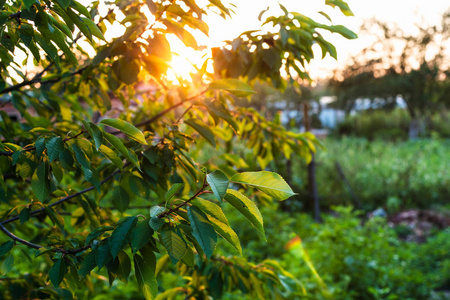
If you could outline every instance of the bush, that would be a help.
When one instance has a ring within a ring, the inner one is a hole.
[[[439,204],[443,204],[450,196],[450,178],[448,177],[450,150],[449,140],[431,140],[409,141],[394,144],[382,141],[370,142],[364,139],[345,138],[340,140],[328,139],[323,142],[328,151],[319,151],[316,158],[317,166],[317,183],[321,204],[325,207],[332,205],[351,204],[356,205],[347,187],[336,171],[335,161],[340,164],[351,187],[362,203],[362,209],[371,210],[386,205],[386,209],[397,210],[412,207],[427,208]],[[297,159],[293,161],[293,170],[298,170],[295,174],[294,182],[303,183],[298,187],[306,191],[306,166],[303,160]]]
[[[362,112],[348,118],[343,122],[339,124],[335,131],[338,136],[347,136],[362,137],[371,140],[380,139],[390,141],[396,141],[407,140],[409,136],[409,127],[411,119],[406,110],[401,109],[397,109],[390,112],[382,111],[372,111]],[[445,138],[450,137],[450,114],[445,111],[435,114],[427,118],[422,122],[422,137],[438,136]]]

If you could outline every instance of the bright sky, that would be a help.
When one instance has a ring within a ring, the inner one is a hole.
[[[212,15],[204,19],[210,24],[210,39],[201,38],[201,43],[211,46],[219,46],[221,41],[234,38],[244,31],[259,28],[258,14],[269,6],[270,10],[265,15],[282,13],[278,6],[278,2],[282,3],[289,11],[297,11],[314,18],[318,21],[327,22],[325,18],[316,12],[323,10],[329,14],[335,24],[341,24],[358,33],[358,29],[365,20],[372,18],[399,24],[402,29],[408,32],[414,28],[414,24],[434,25],[441,20],[441,14],[450,8],[450,0],[376,0],[346,0],[355,16],[351,17],[344,16],[337,8],[333,9],[324,5],[325,0],[283,0],[279,1],[271,0],[242,0],[240,1],[229,1],[236,4],[235,14],[231,20],[224,20]],[[312,78],[324,77],[341,64],[352,54],[357,54],[366,46],[371,45],[372,38],[360,35],[357,40],[347,40],[339,35],[335,34],[327,37],[337,47],[339,63],[329,57],[323,60],[318,60],[311,64],[310,71]],[[321,55],[319,48],[315,57],[320,59]]]

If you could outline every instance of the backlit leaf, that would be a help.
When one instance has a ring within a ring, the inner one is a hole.
[[[118,119],[104,119],[99,123],[102,123],[114,128],[115,128],[126,134],[131,138],[136,141],[142,144],[147,145],[144,135],[141,131],[131,124],[125,121]]]
[[[200,121],[196,119],[191,119],[189,120],[185,120],[184,122],[195,130],[202,136],[214,147],[216,146],[214,133],[204,124]]]
[[[273,172],[263,171],[258,172],[246,172],[235,174],[230,180],[230,181],[251,186],[256,188],[269,195],[279,200],[284,200],[296,194],[292,190],[282,177],[278,174]]]
[[[155,275],[156,263],[156,256],[152,253],[148,253],[144,258],[137,254],[134,255],[134,265],[136,278],[140,289],[143,295],[147,300],[151,299],[155,299],[158,291],[157,283]]]
[[[227,78],[229,79],[221,79],[213,82],[209,84],[209,90],[224,90],[229,92],[236,96],[241,97],[245,97],[255,93],[251,88],[251,87],[246,84],[243,82],[237,79]]]
[[[244,195],[237,191],[229,189],[225,196],[225,200],[229,203],[246,217],[250,222],[261,234],[265,239],[265,234],[263,224],[263,220],[259,210],[253,201],[249,199]]]

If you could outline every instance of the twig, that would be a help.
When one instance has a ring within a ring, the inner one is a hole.
[[[48,207],[52,207],[58,205],[78,196],[88,192],[96,188],[93,186],[90,187],[78,192],[63,198],[58,201],[48,205]],[[101,180],[100,185],[102,185],[108,181],[121,172],[121,170],[117,170],[111,174],[102,181]],[[15,221],[19,219],[19,215],[11,218],[4,221],[0,222],[0,225],[2,225]],[[41,212],[45,211],[45,207],[37,210],[30,212],[30,216],[41,213]],[[131,164],[131,163],[128,162],[122,167],[125,168]]]
[[[177,211],[182,207],[186,205],[201,194],[207,193],[210,191],[204,191],[204,190],[208,185],[206,182],[206,175],[202,186],[192,197],[185,201],[181,203],[175,207],[166,211],[162,213],[157,216],[160,219],[166,217],[172,213]]]

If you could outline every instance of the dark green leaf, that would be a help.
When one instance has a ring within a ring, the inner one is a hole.
[[[37,168],[32,177],[31,182],[32,189],[34,194],[35,194],[39,201],[44,202],[48,197],[50,193],[51,188],[50,187],[50,182],[48,178],[48,168],[46,164],[45,163],[41,163]]]
[[[129,240],[132,231],[136,225],[137,221],[137,217],[126,217],[119,221],[119,224],[113,232],[111,236],[109,241],[110,245],[110,251],[113,258],[117,257],[118,253],[125,247]]]
[[[97,249],[95,249],[85,256],[79,267],[78,273],[80,277],[84,278],[87,275],[95,268],[96,264]]]
[[[0,257],[6,254],[13,248],[14,244],[14,242],[12,241],[8,241],[0,245]]]
[[[151,227],[150,229],[149,223],[145,220],[139,222],[133,230],[131,234],[131,244],[132,252],[135,253],[147,244],[151,238],[154,232],[154,231]]]
[[[139,287],[143,295],[147,300],[151,299],[155,299],[158,291],[157,283],[155,275],[156,262],[156,258],[154,255],[145,257],[145,261],[140,255],[136,254],[134,256],[134,261],[135,273]]]
[[[49,272],[49,276],[50,280],[55,287],[58,287],[67,272],[67,266],[65,262],[64,258],[59,258],[52,267]]]
[[[215,231],[219,234],[233,246],[237,250],[242,254],[242,250],[238,236],[230,226],[226,217],[221,208],[217,205],[209,201],[199,198],[195,198],[191,203],[195,206],[199,208],[207,215],[208,219],[214,227]]]
[[[119,263],[117,271],[117,275],[120,280],[126,283],[128,282],[128,278],[130,274],[131,270],[131,262],[129,257],[124,251],[120,251],[118,255]]]
[[[55,159],[59,158],[60,153],[62,153],[64,149],[64,143],[61,137],[54,136],[52,137],[47,139],[45,145],[46,145],[47,153],[50,162],[54,161]]]
[[[92,244],[91,243],[91,242],[103,234],[104,232],[113,230],[115,228],[111,226],[103,226],[96,229],[89,234],[86,239],[86,245]]]
[[[228,177],[221,171],[220,170],[216,170],[216,171],[206,175],[206,180],[218,201],[222,202],[223,198],[227,192],[229,181]]]
[[[188,206],[187,210],[190,223],[193,231],[192,233],[196,239],[203,250],[207,258],[211,257],[216,245],[217,241],[217,235],[214,228],[208,220],[207,217],[201,210],[194,206]]]
[[[187,246],[183,238],[179,229],[174,226],[169,224],[165,224],[162,228],[161,232],[161,236],[163,244],[167,251],[171,259],[173,264],[176,264],[184,255],[186,251]]]
[[[126,211],[130,203],[130,198],[128,192],[121,186],[117,186],[114,190],[112,197],[112,201],[114,205],[114,206],[118,211],[122,212]]]

